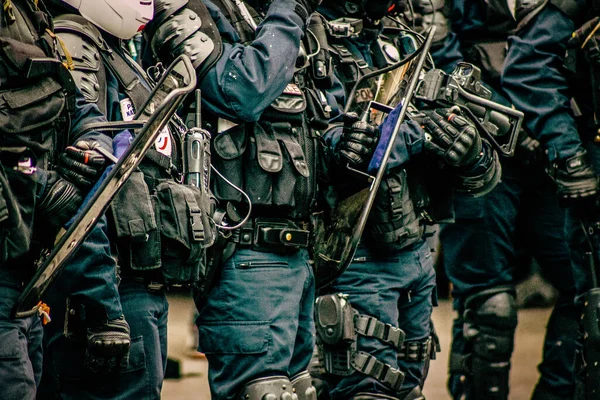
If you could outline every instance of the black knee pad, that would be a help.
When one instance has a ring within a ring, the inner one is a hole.
[[[470,350],[470,359],[467,364],[474,398],[494,400],[506,399],[508,395],[508,385],[510,366],[510,360],[514,347],[514,335],[517,324],[517,314],[514,289],[509,286],[504,286],[485,290],[467,298],[463,315],[464,325],[464,336]]]

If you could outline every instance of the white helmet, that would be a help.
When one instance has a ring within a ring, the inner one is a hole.
[[[130,39],[148,23],[154,17],[154,0],[61,0],[64,2],[77,9],[81,15],[102,29],[115,36],[122,39]]]

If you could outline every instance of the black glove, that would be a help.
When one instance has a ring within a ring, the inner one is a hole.
[[[452,108],[448,109],[438,109],[431,111],[425,112],[426,116],[423,120],[423,125],[427,133],[427,139],[424,144],[424,150],[429,151],[442,158],[447,165],[454,167],[469,167],[474,165],[481,156],[482,146],[482,140],[476,128],[472,122],[460,113],[457,108]]]
[[[92,141],[80,140],[73,146],[68,146],[60,156],[58,170],[63,176],[80,187],[86,189],[94,185],[103,172],[105,167],[106,161],[105,157],[95,149],[99,144]]]
[[[585,204],[594,205],[599,189],[598,175],[595,172],[590,164],[586,151],[584,150],[564,160],[558,160],[553,163],[548,170],[548,172],[557,185],[559,201],[564,206],[570,206],[576,204]]]
[[[373,125],[365,121],[361,121],[356,113],[349,113],[344,116],[344,127],[343,132],[337,147],[338,154],[346,160],[350,165],[354,167],[362,165],[368,162],[372,156],[374,150],[377,143],[377,130]]]
[[[543,149],[539,141],[531,137],[524,130],[520,130],[515,149],[515,154],[514,158],[520,162],[523,166],[528,167],[535,165],[543,165],[544,154]]]
[[[295,10],[300,16],[302,19],[307,20],[310,15],[314,12],[321,3],[322,0],[296,0],[299,6],[303,7],[304,10],[300,10],[297,5]],[[305,10],[306,14],[304,12]]]
[[[84,364],[87,369],[93,373],[110,374],[116,373],[122,368],[127,367],[130,346],[131,342],[129,325],[122,316],[120,319],[110,320],[105,323],[91,327],[87,329],[87,338]]]
[[[36,218],[41,222],[35,225],[49,234],[54,234],[68,222],[76,213],[84,200],[79,188],[69,181],[63,178],[55,171],[47,171],[47,182],[43,192],[38,198],[36,209]]]

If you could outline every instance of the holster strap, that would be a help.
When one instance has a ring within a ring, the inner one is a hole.
[[[373,355],[360,351],[355,354],[353,361],[353,367],[358,371],[373,378],[389,387],[390,388],[395,391],[399,391],[402,385],[404,378],[404,374],[400,371],[378,360]]]
[[[398,359],[401,360],[411,362],[420,362],[425,361],[431,358],[431,353],[435,354],[435,347],[432,339],[433,338],[429,337],[425,340],[413,341],[407,341],[403,342],[400,349],[398,353]]]
[[[406,334],[400,329],[390,324],[384,323],[371,316],[361,314],[356,317],[354,322],[355,326],[355,330],[358,334],[369,337],[373,337],[392,345],[397,349],[400,350]]]

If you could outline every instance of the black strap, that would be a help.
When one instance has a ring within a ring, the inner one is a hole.
[[[353,367],[358,371],[373,378],[389,387],[390,388],[395,391],[400,391],[404,378],[404,373],[378,360],[373,356],[365,352],[359,351],[354,356],[352,360]]]
[[[117,51],[109,52],[101,52],[102,56],[104,60],[118,80],[131,100],[137,113],[142,108],[150,93],[150,90],[144,86],[138,76],[134,71],[132,66],[128,64],[122,55]]]
[[[425,361],[431,358],[432,353],[435,354],[435,347],[432,338],[428,337],[427,339],[415,341],[407,341],[403,342],[400,349],[398,353],[398,359],[409,362],[420,362]]]
[[[373,337],[390,344],[399,350],[403,343],[406,334],[400,329],[390,324],[384,323],[371,316],[360,314],[354,319],[355,330],[358,334],[368,337]]]

